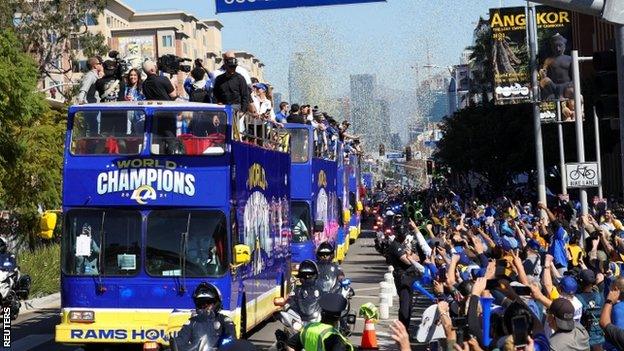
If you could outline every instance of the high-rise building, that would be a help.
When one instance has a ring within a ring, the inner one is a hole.
[[[373,124],[375,103],[375,90],[376,80],[375,75],[367,74],[350,75],[351,112],[351,118],[350,120],[354,133],[359,134],[368,134],[373,130],[377,130],[380,126],[375,127]],[[371,143],[376,141],[371,138]]]
[[[304,53],[298,52],[294,53],[289,64],[288,81],[289,87],[289,98],[292,103],[296,103],[301,104],[306,103],[304,100],[302,88],[304,73]]]

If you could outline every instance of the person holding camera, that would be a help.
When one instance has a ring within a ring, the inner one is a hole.
[[[175,100],[178,96],[175,88],[168,77],[158,75],[157,64],[149,60],[143,63],[143,69],[147,76],[147,77],[143,83],[143,90],[146,100],[156,100],[171,101]]]
[[[100,98],[100,102],[105,102],[122,101],[126,98],[124,97],[125,89],[125,82],[118,75],[118,65],[116,61],[112,60],[108,60],[103,63],[104,76],[96,81],[95,86]]]
[[[189,97],[190,102],[212,103],[212,82],[200,59],[195,59],[195,66],[190,73],[190,77],[186,78],[184,82],[184,88]]]

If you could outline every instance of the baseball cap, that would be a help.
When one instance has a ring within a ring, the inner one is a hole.
[[[578,288],[578,284],[574,277],[567,275],[569,276],[565,276],[560,280],[559,285],[563,293],[570,295],[575,294]]]
[[[258,83],[254,84],[254,86],[256,89],[261,89],[267,91],[268,89],[267,85],[263,83]]]
[[[567,299],[563,298],[556,298],[552,303],[548,310],[548,312],[554,316],[556,324],[558,328],[564,331],[572,331],[574,328],[574,307],[571,302]]]
[[[595,284],[596,280],[596,276],[595,272],[589,269],[584,269],[580,271],[579,275],[579,279],[581,283],[586,285],[589,284]]]

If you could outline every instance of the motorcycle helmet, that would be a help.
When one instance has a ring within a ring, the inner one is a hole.
[[[322,262],[329,262],[333,261],[334,257],[334,248],[331,243],[327,242],[322,242],[318,247],[316,253],[316,255],[317,261]]]
[[[214,304],[215,313],[221,309],[221,296],[219,290],[212,284],[205,282],[203,282],[198,285],[193,294],[193,301],[197,309],[201,309],[210,304]]]
[[[314,262],[310,260],[305,260],[300,264],[297,276],[300,280],[314,280],[317,278],[318,274],[318,268],[315,262]]]

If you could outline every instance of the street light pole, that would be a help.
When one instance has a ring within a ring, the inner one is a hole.
[[[527,0],[527,27],[530,51],[530,63],[532,76],[533,114],[534,131],[537,175],[537,184],[538,198],[539,202],[546,204],[546,188],[544,162],[542,132],[540,116],[539,97],[538,72],[537,53],[538,50],[537,39],[536,9],[534,4]],[[545,212],[541,214],[545,217]]]

